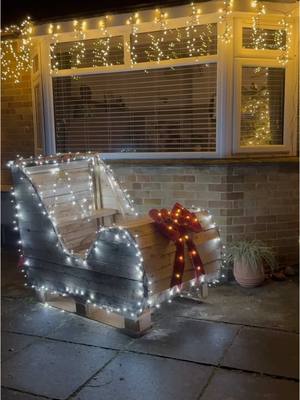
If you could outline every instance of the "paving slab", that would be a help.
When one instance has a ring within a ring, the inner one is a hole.
[[[47,336],[49,337],[72,342],[86,344],[115,349],[121,349],[128,345],[132,340],[131,338],[114,328],[92,320],[82,317],[76,315],[72,315],[68,322]]]
[[[297,379],[299,375],[298,370],[298,335],[296,334],[265,329],[251,328],[242,328],[222,361],[222,365],[230,367],[284,377],[293,378]]]
[[[43,336],[53,331],[69,320],[70,315],[57,309],[44,307],[41,303],[37,303],[33,298],[25,299],[12,299],[4,298],[2,301],[1,310],[2,324],[1,329],[7,331]]]
[[[38,339],[32,336],[28,336],[21,334],[14,334],[5,332],[2,334],[1,341],[1,360],[2,362],[12,357],[16,354],[21,350],[33,343],[33,342]]]
[[[69,343],[52,341],[43,339],[36,342],[2,364],[2,385],[6,387],[56,399],[65,399],[68,397],[111,359],[115,355],[115,351]]]
[[[255,374],[241,373],[222,370],[218,370],[213,377],[201,398],[201,400],[298,400],[298,383],[282,379],[274,379],[272,378],[259,376]]]
[[[280,329],[294,332],[298,332],[299,328],[298,287],[298,277],[282,282],[268,281],[262,286],[255,288],[243,288],[234,282],[219,286],[209,288],[209,294],[207,298],[198,303],[188,300],[178,298],[170,305],[163,305],[160,312],[166,315],[171,312],[178,316],[190,317],[203,320],[221,321],[243,325],[247,325]]]
[[[158,321],[150,332],[141,338],[135,339],[128,349],[151,354],[161,355],[173,358],[210,364],[217,364],[232,341],[239,327],[226,324],[193,320],[182,318],[169,318]]]
[[[196,400],[207,381],[212,370],[212,368],[182,361],[164,359],[159,357],[128,353],[121,353],[78,393],[74,400],[151,400]]]
[[[34,395],[32,395],[22,392],[18,392],[10,389],[2,388],[1,393],[1,399],[4,400],[43,400],[47,399],[48,400],[49,398],[42,397]]]

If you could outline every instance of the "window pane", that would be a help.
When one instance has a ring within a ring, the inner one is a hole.
[[[150,152],[215,151],[216,141],[216,87],[217,67],[216,63],[167,68],[117,73],[109,73],[76,77],[57,77],[53,79],[55,119],[57,151],[61,152],[70,151],[85,151],[92,150],[102,152]]]
[[[278,145],[283,144],[283,121],[284,99],[284,90],[285,72],[284,68],[256,67],[242,67],[242,74],[241,123],[241,146]]]
[[[112,37],[70,42],[58,43],[53,50],[55,57],[52,58],[52,67],[54,67],[56,62],[56,68],[60,70],[63,69],[79,68],[101,66],[124,64],[124,59],[123,36],[118,36],[116,37]]]
[[[165,31],[161,31],[142,33],[135,35],[136,36],[131,35],[131,43],[132,57],[133,61],[139,63],[144,62],[193,57],[217,54],[217,24],[199,25],[189,27],[174,29],[169,29]]]
[[[284,30],[262,29],[258,28],[255,32],[252,28],[243,27],[242,47],[249,49],[263,49],[261,48],[272,50],[285,50],[286,40],[286,33]]]

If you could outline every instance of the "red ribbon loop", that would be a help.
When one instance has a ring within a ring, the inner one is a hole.
[[[202,227],[195,213],[191,212],[178,203],[175,203],[171,211],[164,209],[159,210],[153,209],[149,211],[149,215],[154,221],[160,232],[171,241],[173,241],[176,247],[175,258],[173,268],[173,272],[171,280],[170,287],[176,286],[181,284],[184,271],[185,263],[184,250],[186,245],[195,273],[196,280],[201,275],[205,273],[202,261],[198,252],[195,244],[189,234],[191,232],[197,233],[202,231]]]

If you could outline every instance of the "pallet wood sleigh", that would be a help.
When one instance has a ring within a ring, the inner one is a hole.
[[[22,249],[21,258],[28,285],[36,290],[41,300],[57,307],[83,315],[117,327],[133,334],[141,334],[151,326],[151,311],[162,302],[170,299],[180,291],[178,286],[170,287],[175,253],[175,244],[159,233],[155,224],[149,216],[140,216],[135,212],[133,204],[127,191],[122,189],[114,177],[111,169],[103,162],[98,154],[82,154],[76,153],[22,160],[12,163],[11,168],[15,186],[14,191],[18,221],[14,228],[20,231]],[[220,236],[207,211],[194,210],[203,229],[198,233],[192,233],[193,240],[196,245],[204,266],[205,274],[201,281],[195,280],[194,269],[188,255],[184,253],[185,267],[180,288],[185,290],[191,286],[198,286],[200,291],[205,292],[207,282],[218,277],[221,264]]]

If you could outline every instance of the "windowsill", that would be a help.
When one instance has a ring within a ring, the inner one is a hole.
[[[204,159],[206,158],[198,159],[116,159],[106,160],[107,163],[112,164],[142,165],[148,165],[152,166],[161,165],[170,165],[174,166],[179,165],[236,165],[240,164],[245,165],[255,165],[278,164],[295,164],[299,162],[299,158],[295,156],[290,157],[284,156],[278,157],[280,156],[253,157],[249,158],[249,157],[224,158],[220,159]]]

